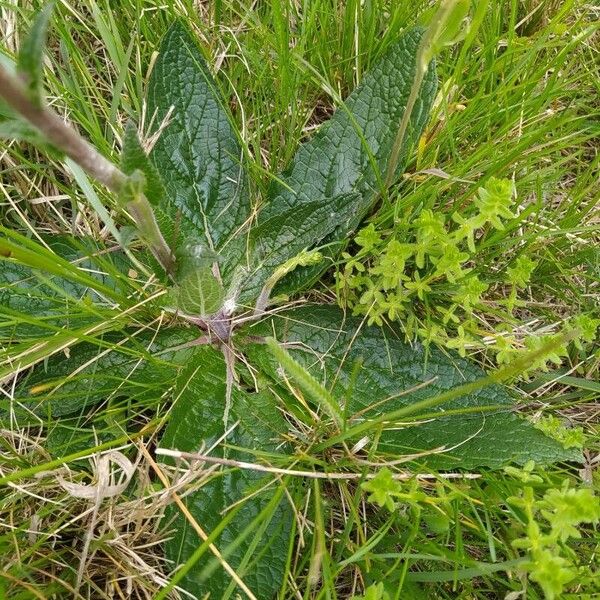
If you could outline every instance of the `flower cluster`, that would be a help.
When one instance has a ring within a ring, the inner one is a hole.
[[[412,221],[396,227],[393,232],[380,230],[372,223],[361,230],[354,240],[358,249],[353,253],[344,253],[342,265],[336,274],[336,291],[340,305],[351,308],[353,314],[366,316],[368,323],[381,325],[386,321],[398,321],[409,339],[419,338],[424,343],[433,342],[457,350],[463,357],[469,349],[486,349],[494,354],[499,365],[512,361],[519,352],[534,350],[550,342],[553,334],[518,336],[514,334],[515,325],[519,320],[516,311],[524,304],[519,295],[526,293],[539,262],[531,257],[533,250],[523,247],[505,262],[496,260],[491,266],[486,260],[489,237],[517,220],[515,187],[512,181],[491,177],[478,191],[475,198],[464,211],[456,211],[448,217],[441,212],[424,208]],[[574,344],[588,343],[594,339],[600,320],[582,314],[571,323],[580,333]],[[552,356],[541,356],[532,369],[546,369],[549,364],[560,364],[567,353],[567,345],[556,344]]]

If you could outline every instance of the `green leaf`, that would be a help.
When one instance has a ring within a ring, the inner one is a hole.
[[[221,473],[204,482],[199,490],[185,497],[186,505],[194,517],[209,534],[219,528],[220,532],[214,542],[227,561],[257,598],[266,599],[274,597],[282,582],[290,538],[290,530],[293,517],[280,482],[266,486],[272,477],[249,470],[228,468]],[[224,433],[223,417],[226,391],[226,375],[223,356],[213,347],[203,347],[178,379],[175,393],[176,401],[160,446],[177,450],[195,452],[208,447],[212,456],[223,456],[225,451],[223,442],[211,447]],[[227,458],[257,462],[252,449],[267,451],[276,447],[280,441],[278,433],[284,430],[285,424],[271,398],[234,390],[229,424],[240,422],[227,437]],[[207,550],[189,569],[179,584],[195,597],[202,598],[207,594],[216,599],[236,598],[241,592]],[[171,507],[166,517],[173,535],[166,544],[166,556],[176,565],[181,565],[190,559],[201,543],[196,532],[176,508]],[[243,498],[257,491],[248,501]]]
[[[151,159],[162,177],[167,193],[166,199],[160,205],[161,213],[157,217],[168,243],[176,247],[189,243],[202,244],[219,253],[250,216],[250,205],[246,175],[243,164],[243,152],[216,85],[193,37],[181,23],[176,23],[169,30],[162,42],[159,56],[153,70],[148,93],[148,114],[153,116],[155,130],[164,125],[151,154]],[[225,266],[231,262],[238,264],[242,257],[224,251],[223,260]]]
[[[376,418],[419,401],[434,397],[461,384],[482,378],[485,374],[475,365],[454,355],[432,348],[428,350],[417,344],[413,346],[400,341],[400,333],[394,329],[367,327],[358,319],[346,318],[337,307],[313,305],[287,311],[250,328],[249,334],[275,336],[278,341],[297,344],[300,349],[287,345],[291,355],[321,381],[342,404],[350,426]],[[514,413],[515,403],[503,386],[489,385],[465,395],[390,426],[374,428],[369,434],[370,444],[377,443],[377,452],[394,456],[427,453],[416,462],[424,462],[430,467],[442,469],[489,467],[498,468],[510,462],[522,464],[532,459],[541,464],[561,460],[580,460],[580,452],[567,450]],[[258,366],[276,382],[280,381],[277,364],[263,344],[250,344],[246,351],[251,362]]]
[[[77,329],[101,319],[109,319],[110,307],[103,304],[103,299],[95,293],[92,289],[72,283],[62,278],[45,276],[37,271],[11,261],[0,261],[0,339],[5,342],[21,341],[25,338],[50,335],[61,328],[70,328]]]
[[[236,269],[245,262],[250,272],[242,286],[240,302],[249,303],[259,295],[261,288],[278,267],[301,252],[323,243],[334,244],[329,250],[332,255],[362,219],[382,189],[382,177],[407,102],[415,71],[417,49],[422,34],[421,30],[411,30],[393,45],[333,117],[312,140],[300,149],[292,164],[270,191],[270,200],[260,214],[248,241],[241,236],[231,244],[231,239],[247,221],[250,209],[240,147],[213,80],[193,38],[181,24],[175,24],[164,39],[159,59],[154,69],[148,97],[149,111],[156,114],[155,127],[173,110],[151,156],[165,183],[168,200],[162,204],[159,219],[169,241],[204,244],[220,253],[223,279],[226,286],[235,279]],[[418,139],[424,127],[436,88],[435,73],[430,69],[412,115],[409,133],[402,149],[399,171],[404,167],[408,147]],[[294,276],[296,289],[322,272],[328,263],[298,270]]]
[[[570,561],[558,555],[551,550],[543,548],[535,552],[535,558],[530,562],[523,565],[525,569],[530,570],[529,578],[533,581],[537,582],[543,590],[547,600],[553,600],[562,596],[565,586],[570,582],[577,577],[578,573],[577,569],[573,567]]]
[[[370,586],[365,590],[365,594],[361,596],[353,596],[350,600],[384,600],[386,596],[385,597],[384,585],[383,583],[379,583]]]
[[[262,287],[279,267],[306,249],[314,247],[343,223],[349,224],[354,217],[361,203],[361,196],[355,193],[341,195],[324,201],[310,202],[294,206],[284,213],[276,214],[250,230],[251,257],[252,269],[243,285],[239,301],[249,303],[258,296]],[[246,240],[242,239],[237,242],[245,244]]]
[[[54,2],[47,2],[35,18],[32,24],[30,31],[24,39],[19,51],[17,59],[17,71],[24,80],[27,86],[30,98],[36,104],[41,105],[43,99],[42,95],[43,89],[43,53],[46,40],[48,27],[54,6]]]
[[[300,148],[291,164],[272,188],[269,201],[257,217],[259,226],[279,215],[284,215],[298,206],[310,203],[330,204],[331,198],[358,192],[361,200],[354,205],[351,219],[332,217],[335,226],[329,241],[343,241],[357,226],[383,190],[383,183],[391,150],[407,104],[416,70],[416,56],[423,32],[420,28],[407,31],[392,45],[328,122],[323,125],[313,139]],[[435,95],[437,82],[434,68],[430,68],[423,83],[411,117],[407,135],[403,143],[397,169],[399,175],[403,171],[408,157],[407,152],[419,138],[425,126]],[[300,289],[324,270],[320,266],[296,272],[289,282],[289,289]],[[321,242],[318,236],[312,244]],[[348,196],[349,203],[354,196]]]
[[[107,419],[99,417],[94,420],[92,427],[82,427],[81,423],[87,421],[80,416],[69,418],[63,418],[49,425],[49,429],[45,442],[45,447],[49,455],[56,458],[64,457],[74,453],[84,451],[97,445],[117,439],[123,436],[123,427],[119,424],[110,424]]]
[[[363,490],[370,493],[367,501],[378,504],[381,507],[387,507],[391,513],[395,508],[394,496],[401,492],[401,486],[399,482],[393,479],[392,473],[387,467],[383,467],[372,480],[363,483],[361,486]]]
[[[173,287],[168,296],[167,305],[172,307],[187,315],[198,316],[204,316],[212,314],[218,311],[223,304],[224,296],[224,290],[222,286],[209,269],[205,268],[191,272],[180,281],[177,285]]]
[[[301,366],[294,360],[290,356],[286,350],[282,347],[272,338],[267,338],[266,342],[267,346],[273,355],[284,369],[308,396],[312,398],[335,422],[338,427],[342,427],[342,417],[339,405],[326,388]]]
[[[583,523],[597,524],[600,520],[600,499],[590,488],[570,489],[563,485],[563,489],[551,489],[545,494],[542,504],[543,508],[542,513],[551,525],[553,534],[564,543],[569,537],[580,538],[581,534],[577,528]]]
[[[0,262],[4,260],[38,270],[44,274],[57,276],[68,280],[73,283],[89,287],[108,298],[128,306],[130,303],[124,294],[116,290],[116,286],[102,282],[97,278],[89,274],[77,264],[73,264],[52,249],[52,244],[41,244],[5,227],[0,226]]]
[[[188,244],[179,248],[177,254],[177,279],[180,281],[192,273],[199,270],[209,270],[213,268],[218,259],[218,255],[204,244]]]
[[[163,203],[166,197],[166,191],[159,173],[144,151],[139,139],[136,126],[130,121],[126,126],[123,139],[123,146],[121,158],[121,167],[124,173],[128,175],[132,174],[137,170],[141,171],[145,178],[144,192],[149,201],[154,205],[158,206]]]
[[[72,347],[66,357],[63,353],[55,355],[36,367],[20,381],[15,391],[15,396],[18,400],[18,422],[22,424],[36,415],[50,420],[82,411],[106,399],[120,397],[140,400],[153,395],[158,399],[173,382],[179,368],[188,362],[194,353],[194,347],[176,349],[181,345],[191,341],[199,335],[196,330],[178,327],[137,332],[133,330],[109,333],[92,343],[85,342]],[[6,400],[0,402],[0,411],[4,412],[9,407]]]
[[[0,257],[0,339],[5,342],[20,341],[25,337],[51,335],[64,328],[77,329],[114,315],[115,301],[111,301],[111,296],[119,297],[121,292],[132,293],[134,289],[126,275],[128,264],[121,252],[114,252],[104,256],[91,240],[68,238],[61,236],[51,236],[43,239],[46,247],[29,240],[28,244],[31,251],[24,256],[25,262],[18,260],[22,246],[0,238],[0,247],[4,247],[8,256]],[[62,265],[62,269],[49,274],[45,269],[46,261],[51,261],[55,266]]]
[[[38,147],[43,149],[54,158],[60,159],[63,155],[46,141],[36,128],[15,116],[7,119],[0,122],[0,138],[10,140],[20,141],[30,143]]]

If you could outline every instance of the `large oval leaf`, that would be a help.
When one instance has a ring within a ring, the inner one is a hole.
[[[74,345],[66,357],[62,352],[49,358],[20,380],[15,390],[16,404],[11,408],[17,414],[20,425],[36,417],[53,419],[83,411],[106,399],[125,397],[137,400],[153,395],[158,398],[172,385],[180,367],[186,364],[194,353],[194,347],[177,348],[198,337],[198,330],[182,327],[164,328],[157,330],[136,331],[132,329],[109,333],[98,338],[96,343],[86,342]],[[0,401],[0,421],[2,413],[8,414],[9,400]]]
[[[151,80],[148,97],[149,112],[155,119],[155,127],[169,116],[151,156],[165,183],[167,194],[159,209],[159,220],[169,242],[175,247],[195,241],[221,253],[222,272],[226,285],[236,279],[236,269],[243,265],[250,272],[238,297],[242,303],[251,303],[274,270],[304,249],[326,243],[332,254],[359,223],[382,190],[389,157],[408,99],[415,74],[416,56],[422,33],[420,29],[409,30],[390,48],[357,88],[311,141],[302,146],[290,166],[270,191],[269,200],[259,214],[257,226],[247,241],[241,233],[251,214],[241,150],[215,84],[193,38],[181,24],[175,24],[165,37]],[[430,68],[417,99],[406,138],[401,149],[398,173],[403,170],[409,149],[421,135],[435,94],[436,80],[434,69]],[[299,289],[321,272],[328,262],[313,268],[303,269],[293,275],[293,289]],[[282,230],[291,222],[296,230],[287,236],[289,243],[282,243]],[[241,238],[232,243],[236,233]]]
[[[166,198],[160,205],[159,221],[168,243],[176,248],[189,243],[207,244],[210,249],[219,252],[248,218],[251,209],[241,147],[216,85],[194,38],[181,23],[174,23],[162,41],[159,57],[153,69],[148,92],[148,113],[154,120],[154,130],[164,126],[151,154],[151,158],[162,178],[166,189]],[[225,268],[229,262],[238,263],[241,259],[230,252],[222,252]]]
[[[294,213],[299,206],[315,203],[331,209],[327,218],[333,225],[327,242],[345,242],[348,235],[358,225],[380,193],[384,192],[383,183],[392,149],[409,97],[416,69],[416,57],[423,30],[416,28],[407,31],[391,46],[328,122],[324,124],[310,141],[301,146],[289,167],[274,184],[268,202],[258,216],[258,227],[274,221],[274,217]],[[397,172],[403,172],[409,152],[419,138],[427,121],[437,86],[435,71],[432,64],[428,71],[413,109],[407,135],[401,149]],[[322,271],[326,264],[296,272],[288,282],[287,290],[302,289]],[[331,200],[345,195],[352,208],[352,218],[347,219],[344,211],[335,207]],[[250,280],[244,297],[256,296],[257,281]],[[280,264],[288,260],[293,249],[283,247],[281,251]],[[315,237],[312,245],[321,243],[323,238]],[[357,193],[360,199],[357,203],[352,193]],[[263,231],[263,239],[268,237],[269,231]],[[302,229],[304,222],[298,221],[298,228]]]
[[[350,425],[376,418],[424,399],[432,398],[461,384],[483,378],[485,373],[471,362],[433,348],[427,350],[417,344],[411,346],[401,340],[399,332],[390,328],[367,327],[358,319],[346,318],[337,307],[312,305],[286,311],[251,328],[251,335],[275,335],[279,341],[298,345],[289,352],[316,377],[323,382],[338,399],[347,398],[346,415],[353,416]],[[370,442],[377,440],[377,451],[396,459],[404,455],[424,454],[419,461],[438,469],[489,467],[498,468],[511,462],[522,463],[532,459],[540,463],[580,458],[577,451],[563,449],[559,443],[548,438],[524,419],[514,414],[515,403],[504,386],[488,385],[473,392],[417,414],[421,418],[400,423],[392,421],[384,425],[381,435],[378,429],[371,432]],[[280,380],[278,366],[264,344],[252,344],[246,349],[251,361],[276,382]]]
[[[229,468],[204,483],[197,492],[185,497],[186,504],[191,513],[208,533],[223,528],[214,542],[227,561],[257,598],[268,600],[274,596],[281,584],[290,542],[292,515],[282,484],[252,471]],[[226,386],[225,364],[221,353],[211,347],[203,347],[178,379],[175,395],[177,399],[161,443],[163,447],[194,452],[208,448],[223,436]],[[267,451],[279,444],[278,434],[285,429],[285,424],[274,403],[260,394],[247,394],[235,389],[228,423],[237,425],[224,441],[211,450],[210,455],[255,462],[252,449]],[[208,550],[185,576],[180,584],[197,598],[204,598],[208,594],[215,599],[237,598],[242,593]],[[176,507],[171,507],[166,518],[173,533],[166,545],[166,556],[177,565],[185,563],[203,542]]]

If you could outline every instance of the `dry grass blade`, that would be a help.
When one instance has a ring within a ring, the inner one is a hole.
[[[250,600],[258,600],[253,593],[245,584],[221,554],[217,547],[213,543],[209,543],[209,549],[217,559],[225,571],[230,575],[232,579],[247,595]],[[171,490],[169,493],[173,500],[184,516],[199,536],[205,543],[208,539],[208,535],[192,515],[187,507],[182,501],[177,492]],[[154,461],[144,446],[140,444],[140,449],[165,488],[170,489],[170,483],[158,464]]]
[[[184,452],[163,448],[157,448],[156,454],[170,457],[187,459],[193,461],[198,461],[250,470],[276,474],[327,480],[345,480],[349,481],[375,478],[378,474],[370,473],[365,474],[359,473],[331,473],[280,468],[242,461],[211,456],[203,454]],[[393,478],[400,481],[417,480],[458,479],[478,479],[482,475],[475,473],[464,473],[437,473],[433,474],[419,473],[394,473]]]

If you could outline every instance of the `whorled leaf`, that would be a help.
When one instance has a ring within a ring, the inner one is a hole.
[[[341,408],[349,418],[348,427],[373,419],[419,401],[431,398],[464,383],[482,378],[485,374],[472,363],[438,349],[406,344],[398,331],[390,328],[366,327],[360,319],[348,318],[336,307],[311,305],[282,312],[250,328],[249,333],[254,336],[275,335],[280,342],[285,342],[291,355],[325,385],[340,402]],[[481,467],[498,468],[512,462],[522,464],[530,460],[541,463],[580,458],[580,452],[565,449],[515,413],[516,404],[506,389],[498,384],[487,386],[415,415],[401,423],[389,423],[373,429],[369,434],[368,450],[376,443],[378,452],[396,459],[402,456],[421,455],[416,461],[438,469],[469,469]],[[250,344],[245,351],[251,362],[276,382],[280,380],[279,366],[263,344]]]
[[[338,250],[378,197],[385,193],[383,181],[389,157],[409,96],[415,72],[417,52],[422,33],[419,29],[409,30],[392,46],[335,114],[310,141],[302,146],[288,168],[273,186],[248,239],[243,233],[249,225],[250,208],[241,149],[215,84],[192,36],[181,24],[175,24],[164,38],[148,93],[149,113],[155,115],[155,128],[167,118],[151,156],[165,183],[168,198],[160,206],[159,219],[169,241],[176,245],[194,243],[204,244],[219,253],[224,285],[229,286],[241,266],[250,274],[242,280],[239,298],[243,304],[251,304],[275,269],[303,250],[325,243],[331,256]],[[435,94],[436,77],[432,67],[426,77],[412,113],[408,133],[400,154],[398,173],[403,170],[409,150],[422,133]],[[288,289],[300,289],[327,267],[328,260],[321,265],[301,269],[292,275],[293,283]]]
[[[281,482],[272,482],[272,477],[246,469],[228,468],[203,483],[197,491],[185,497],[185,503],[192,515],[209,534],[219,527],[220,531],[214,542],[225,559],[256,597],[267,600],[274,597],[282,582],[290,541],[292,514]],[[224,456],[235,460],[258,461],[252,450],[267,452],[281,445],[280,432],[285,431],[285,422],[270,397],[259,394],[247,394],[240,390],[234,390],[228,425],[237,424],[222,443],[212,446],[225,432],[224,418],[226,385],[225,365],[221,353],[210,347],[203,347],[178,378],[175,393],[176,401],[169,419],[169,423],[161,442],[162,447],[191,452],[209,448],[211,456]],[[179,583],[196,598],[237,598],[241,591],[211,553],[206,551]],[[184,564],[202,543],[194,529],[176,507],[172,506],[165,518],[172,534],[165,547],[167,557],[176,565]]]
[[[20,424],[41,418],[55,418],[79,412],[103,400],[111,398],[142,398],[153,392],[158,398],[171,383],[179,366],[189,358],[190,349],[170,350],[199,336],[198,330],[183,327],[140,330],[128,328],[122,311],[138,301],[139,286],[130,276],[131,264],[122,252],[107,252],[90,239],[61,236],[42,237],[44,245],[5,230],[5,237],[0,237],[0,340],[2,346],[0,361],[3,376],[9,376],[30,364],[36,364],[33,368],[20,374],[14,392],[14,402],[6,398],[0,402],[0,415],[14,414]]]

